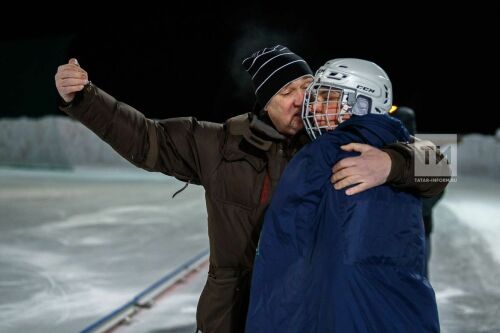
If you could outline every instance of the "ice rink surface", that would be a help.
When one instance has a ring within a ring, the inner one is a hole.
[[[207,228],[203,188],[192,185],[172,200],[171,196],[184,184],[172,178],[139,170],[93,169],[82,169],[74,171],[32,171],[1,169],[0,177],[0,332],[77,332],[127,302],[138,293],[187,260],[208,247]],[[199,290],[188,296],[190,303],[187,311],[193,324],[195,311],[191,308],[198,301]],[[166,313],[165,321],[177,322]]]
[[[0,172],[0,333],[23,332],[78,332],[127,302],[149,285],[208,247],[204,192],[202,188],[192,185],[172,200],[171,195],[184,184],[167,176],[131,169],[103,169],[79,168],[73,171],[43,171],[3,168]],[[450,333],[500,332],[500,196],[500,181],[492,178],[459,177],[457,183],[450,184],[443,199],[435,208],[435,228],[432,238],[433,252],[430,269],[431,281],[437,293],[442,331]],[[126,326],[115,332],[177,333],[194,332],[196,304],[206,277],[206,267],[161,298],[153,308],[141,312]]]

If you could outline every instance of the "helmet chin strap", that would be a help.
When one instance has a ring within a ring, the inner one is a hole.
[[[356,105],[357,104],[357,100],[355,96],[355,93],[351,92],[347,92],[346,99],[339,114],[337,119],[339,124],[343,122],[344,120],[344,116],[347,114],[352,115],[353,113],[353,109]]]
[[[350,116],[352,108],[347,104],[344,104],[342,108],[337,117],[338,124],[341,124],[344,120],[344,116],[347,114],[349,114]]]

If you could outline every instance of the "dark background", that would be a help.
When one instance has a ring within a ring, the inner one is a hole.
[[[92,82],[120,100],[133,106],[151,118],[161,118],[192,115],[202,120],[222,121],[231,116],[249,111],[253,105],[250,78],[241,65],[241,60],[260,48],[277,44],[285,45],[306,59],[314,71],[330,58],[355,57],[373,61],[386,70],[393,83],[395,104],[412,107],[417,115],[417,131],[421,133],[494,133],[500,122],[484,118],[483,110],[492,108],[492,103],[483,103],[495,94],[488,91],[488,79],[495,70],[496,56],[492,52],[498,39],[493,30],[494,21],[487,18],[488,9],[454,8],[439,12],[431,6],[408,2],[397,16],[382,7],[372,10],[360,4],[342,5],[315,2],[316,9],[307,8],[306,4],[200,5],[185,2],[176,4],[177,9],[161,6],[146,8],[104,9],[95,4],[81,4],[80,8],[36,9],[2,22],[0,45],[0,71],[1,117],[38,117],[48,114],[62,114],[57,108],[57,94],[54,84],[54,75],[59,65],[74,56],[88,73]]]

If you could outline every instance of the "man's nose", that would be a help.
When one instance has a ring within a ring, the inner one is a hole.
[[[297,106],[301,107],[303,103],[305,96],[305,91],[301,89],[299,89],[294,95],[294,105]]]

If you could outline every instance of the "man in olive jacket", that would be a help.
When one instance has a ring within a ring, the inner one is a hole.
[[[262,106],[260,114],[248,113],[231,118],[223,124],[199,121],[191,117],[156,120],[149,119],[129,105],[120,102],[88,81],[88,75],[74,59],[59,67],[55,77],[57,90],[62,98],[60,109],[89,128],[121,155],[136,166],[149,171],[161,172],[187,182],[201,185],[205,188],[210,249],[210,263],[207,281],[199,300],[196,317],[198,330],[204,333],[243,333],[249,300],[249,284],[257,244],[265,209],[287,162],[308,141],[300,115],[305,90],[312,80],[312,72],[305,61],[285,47],[279,45],[258,51],[242,62],[252,79],[258,104]],[[396,187],[429,196],[439,193],[445,187],[446,183],[414,183],[412,170],[414,155],[412,146],[399,144],[379,150],[363,144],[351,144],[346,149],[362,152],[361,156],[345,159],[334,166],[332,182],[336,188],[359,184],[346,190],[348,194],[354,194],[368,188],[387,182]]]

